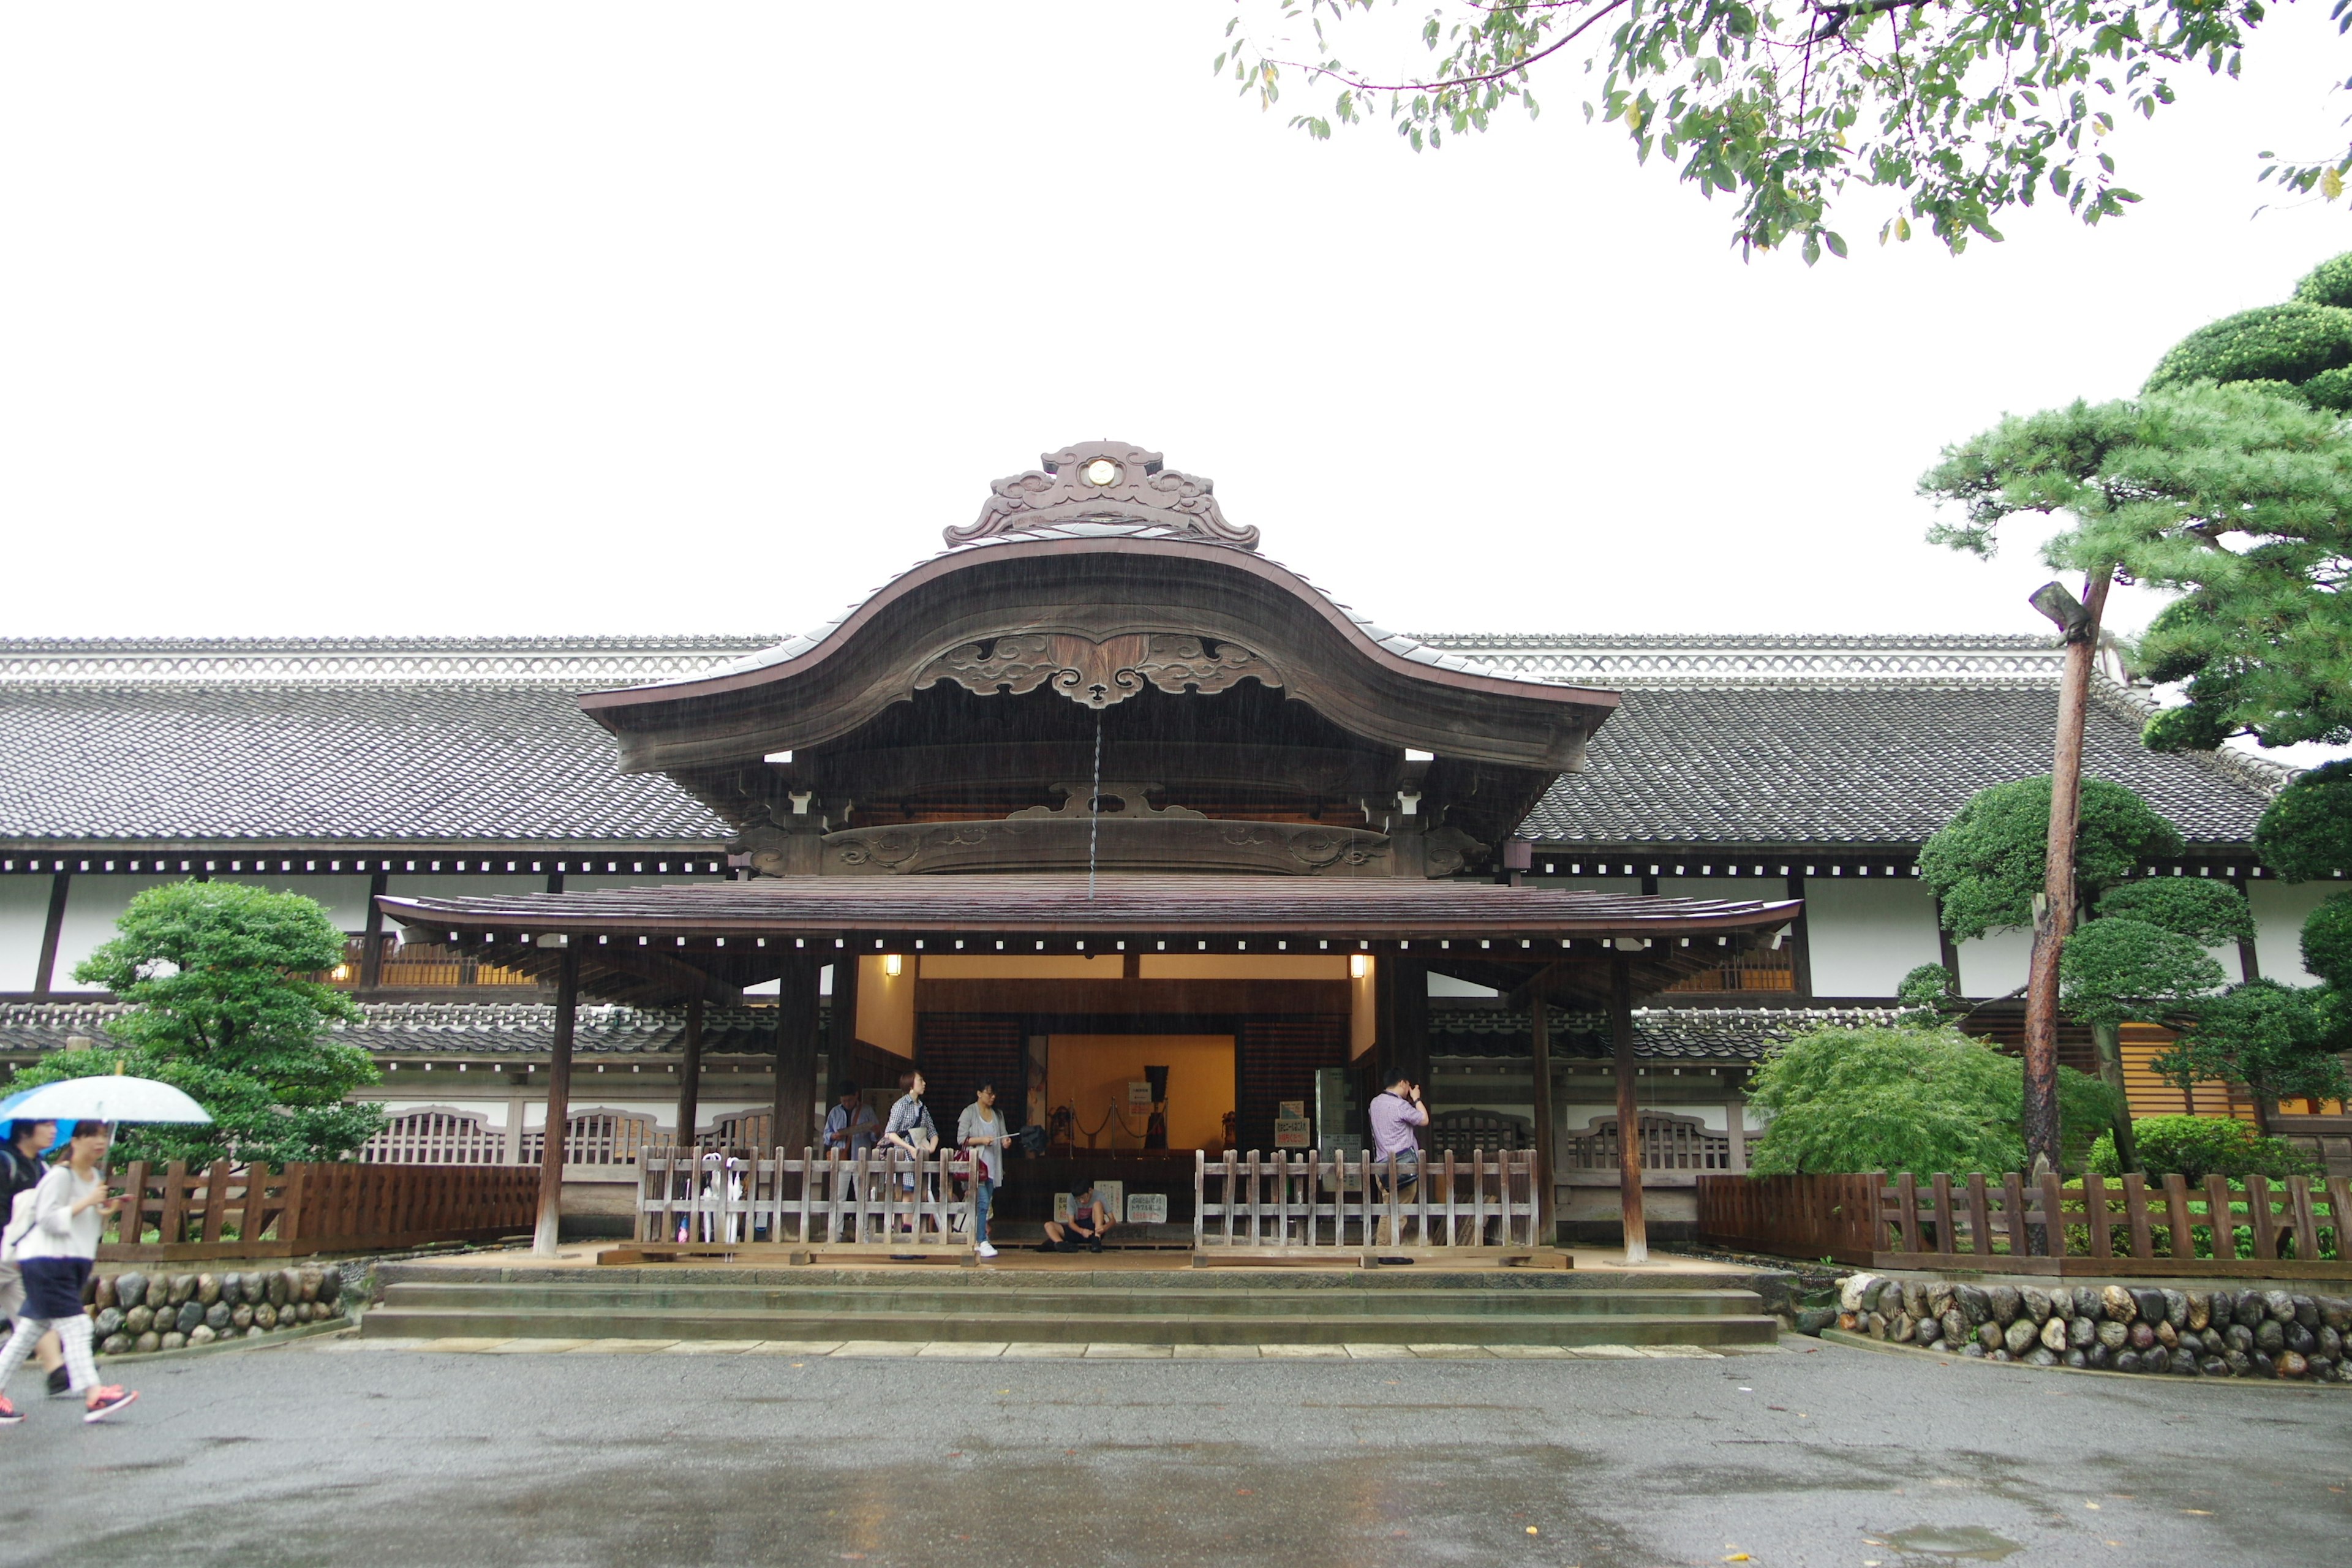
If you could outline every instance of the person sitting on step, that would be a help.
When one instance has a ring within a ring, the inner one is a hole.
[[[1046,1241],[1040,1247],[1043,1251],[1078,1251],[1081,1247],[1097,1254],[1103,1250],[1103,1241],[1114,1223],[1091,1184],[1071,1197],[1068,1220],[1045,1222]]]

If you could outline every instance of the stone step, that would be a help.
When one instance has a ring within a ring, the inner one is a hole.
[[[1391,1343],[1596,1345],[1602,1344],[1770,1344],[1779,1335],[1779,1320],[1759,1314],[1596,1313],[1506,1314],[1437,1312],[1372,1316],[1319,1310],[1222,1316],[1186,1312],[1136,1312],[1001,1310],[969,1302],[954,1312],[781,1312],[763,1309],[705,1308],[688,1312],[604,1308],[394,1305],[390,1301],[365,1313],[362,1331],[370,1339],[457,1338],[865,1341],[1068,1343],[1129,1342],[1162,1344]]]
[[[1636,1316],[1706,1318],[1759,1315],[1763,1304],[1756,1292],[1741,1289],[1644,1290],[1565,1292],[1486,1289],[1116,1289],[1103,1287],[989,1289],[916,1280],[882,1285],[663,1284],[609,1285],[600,1282],[454,1282],[410,1279],[386,1288],[382,1310],[660,1313],[758,1312],[852,1320],[874,1313],[939,1317],[970,1314],[1080,1313],[1096,1317],[1171,1316],[1274,1318],[1298,1315],[1346,1318]]]

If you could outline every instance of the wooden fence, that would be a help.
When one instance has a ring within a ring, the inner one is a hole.
[[[803,1149],[798,1158],[785,1158],[782,1151],[726,1152],[663,1146],[641,1152],[636,1257],[736,1253],[768,1245],[796,1248],[854,1249],[894,1255],[941,1253],[966,1255],[971,1251],[973,1199],[967,1158],[944,1150],[919,1161],[897,1150],[846,1160]]]
[[[274,1168],[218,1163],[192,1170],[177,1162],[161,1167],[135,1162],[109,1173],[108,1184],[133,1200],[110,1218],[98,1252],[100,1261],[173,1262],[227,1258],[301,1257],[325,1252],[383,1250],[439,1242],[491,1240],[530,1231],[536,1218],[538,1172],[499,1167],[439,1167],[312,1163]]]
[[[1197,1261],[1333,1258],[1345,1253],[1467,1258],[1528,1255],[1538,1248],[1533,1151],[1494,1151],[1425,1155],[1418,1180],[1401,1189],[1393,1160],[1375,1163],[1369,1152],[1298,1152],[1196,1154],[1194,1244]]]
[[[2175,1173],[2153,1186],[2136,1173],[2114,1182],[2093,1174],[2067,1184],[2056,1176],[1888,1176],[1880,1174],[1700,1178],[1697,1230],[1708,1242],[1806,1259],[1824,1258],[1861,1267],[1972,1269],[2008,1273],[2092,1277],[2153,1273],[2216,1278],[2352,1278],[2344,1246],[2344,1218],[2352,1215],[2352,1180],[2246,1177],[2239,1189],[2216,1174],[2194,1188]]]

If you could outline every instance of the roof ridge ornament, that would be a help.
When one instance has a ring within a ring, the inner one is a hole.
[[[1255,551],[1260,536],[1256,527],[1228,523],[1213,494],[1213,481],[1164,468],[1163,455],[1127,443],[1108,439],[1077,444],[1041,456],[1042,468],[999,479],[991,486],[991,496],[973,523],[943,531],[950,546],[969,544],[1054,525],[1080,522],[1141,523],[1167,528],[1176,534]]]

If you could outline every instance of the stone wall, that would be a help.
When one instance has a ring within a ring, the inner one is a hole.
[[[2182,1376],[2280,1378],[2352,1384],[2345,1341],[2352,1334],[2352,1300],[2273,1289],[2189,1290],[2124,1284],[1983,1285],[1858,1274],[1841,1279],[1836,1327],[1942,1353],[2042,1365]]]
[[[215,1273],[149,1272],[134,1268],[91,1279],[86,1310],[92,1316],[99,1353],[110,1355],[170,1350],[234,1338],[253,1338],[313,1322],[344,1317],[343,1272],[331,1266]]]

